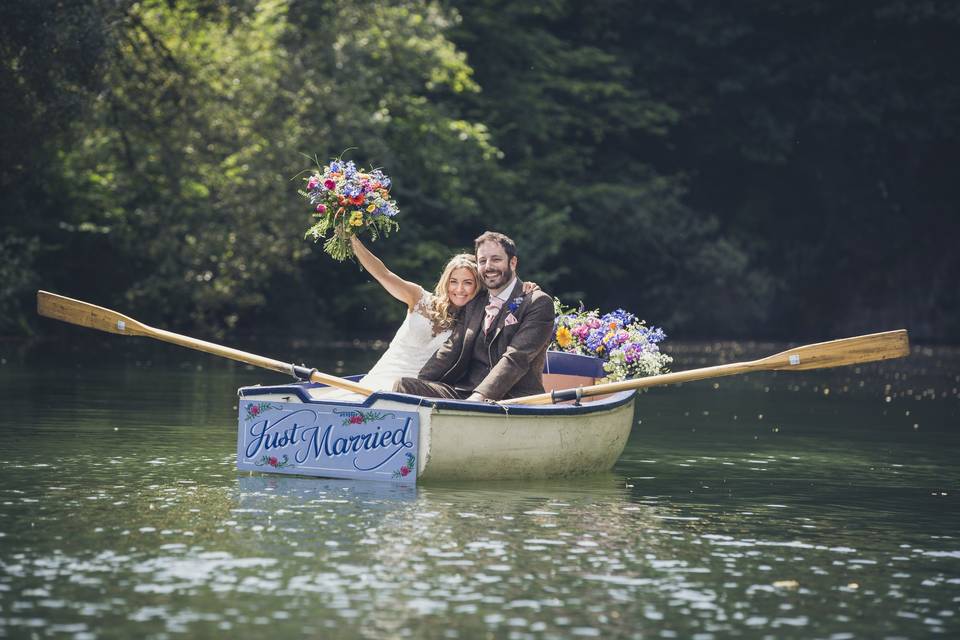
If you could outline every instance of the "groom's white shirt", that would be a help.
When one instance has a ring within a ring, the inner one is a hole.
[[[491,295],[490,297],[497,297],[505,303],[509,300],[509,297],[517,283],[517,279],[516,274],[511,282],[497,294],[494,296]]]

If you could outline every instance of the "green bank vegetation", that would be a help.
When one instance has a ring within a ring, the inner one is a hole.
[[[0,7],[0,210],[0,335],[36,333],[33,294],[40,287],[130,312],[158,326],[211,335],[270,332],[341,339],[390,333],[403,313],[353,265],[336,263],[301,238],[310,219],[292,178],[311,164],[302,154],[330,157],[352,147],[347,157],[388,170],[401,208],[400,231],[374,248],[398,273],[431,285],[446,258],[488,227],[511,233],[521,246],[522,274],[567,301],[606,309],[623,306],[678,337],[829,337],[907,326],[918,339],[960,340],[960,268],[957,163],[960,147],[960,11],[950,2],[805,3],[784,1],[737,3],[599,0],[595,2],[253,1],[9,0]]]

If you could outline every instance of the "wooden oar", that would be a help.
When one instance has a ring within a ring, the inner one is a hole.
[[[40,290],[37,294],[37,307],[39,315],[78,325],[120,335],[148,337],[242,362],[255,366],[287,374],[316,383],[322,383],[367,396],[374,392],[352,381],[291,364],[148,326],[123,314],[99,306]]]
[[[503,404],[548,404],[560,401],[605,394],[630,389],[638,389],[759,371],[771,371],[786,370],[796,371],[834,367],[902,357],[910,354],[907,330],[895,330],[797,347],[758,360],[714,366],[635,379],[551,392],[502,401]]]

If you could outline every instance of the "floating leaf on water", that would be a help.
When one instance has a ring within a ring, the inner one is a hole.
[[[773,582],[773,586],[777,588],[791,589],[795,589],[799,587],[799,582],[795,580],[790,579],[786,580],[780,580]]]

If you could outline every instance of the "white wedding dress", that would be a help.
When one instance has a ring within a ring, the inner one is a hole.
[[[368,389],[390,391],[396,381],[403,377],[417,377],[421,368],[446,340],[452,334],[450,329],[436,329],[428,313],[434,298],[433,294],[421,289],[421,296],[414,308],[410,310],[384,353],[365,376],[358,380],[358,384]],[[362,395],[339,389],[332,388],[315,391],[312,395],[324,399],[349,400],[353,401],[362,399]]]

